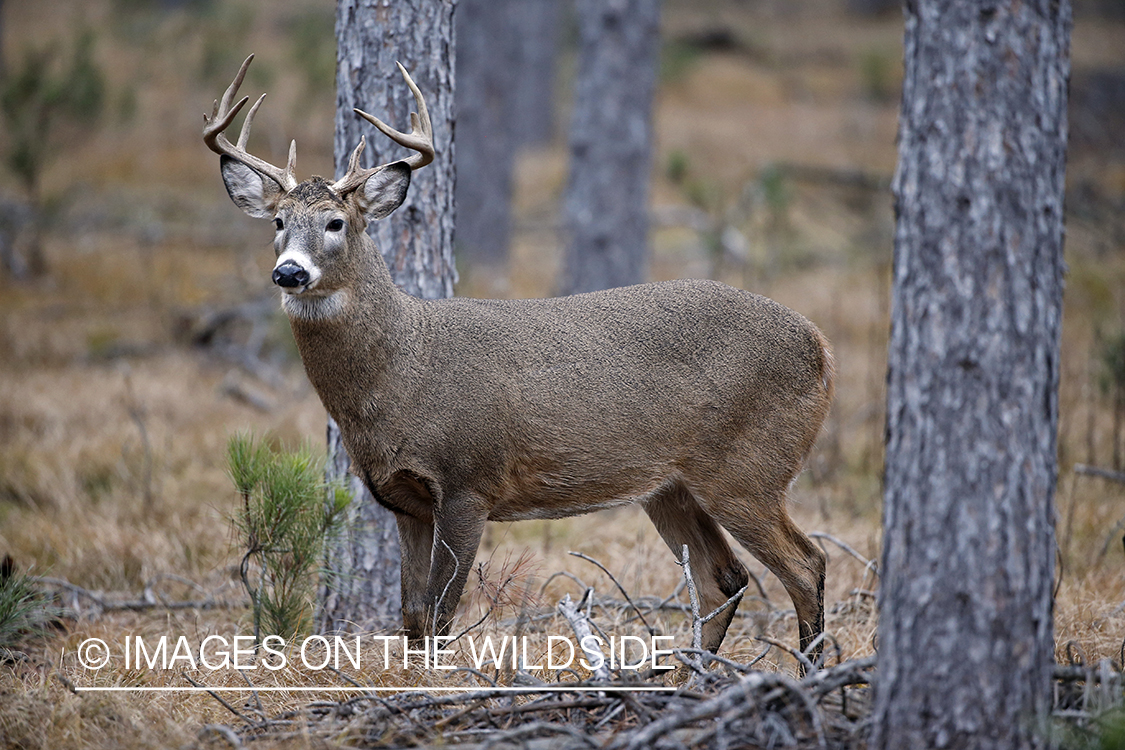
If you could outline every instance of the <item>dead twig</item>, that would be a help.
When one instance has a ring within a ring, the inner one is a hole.
[[[181,672],[181,676],[193,686],[197,688],[202,688],[213,698],[234,715],[241,719],[248,724],[256,728],[261,728],[264,724],[253,721],[235,708],[231,704],[225,700],[216,692],[195,681],[185,673]]]
[[[121,611],[144,611],[157,609],[162,610],[239,608],[247,606],[249,602],[223,602],[212,597],[202,600],[172,601],[157,600],[147,597],[137,600],[116,601],[65,580],[46,576],[35,576],[32,580],[36,583],[63,589],[78,597],[91,601],[102,612]]]
[[[611,572],[599,561],[582,553],[573,551],[568,551],[569,555],[582,559],[595,565],[599,568],[607,575],[624,597],[629,606],[634,610],[641,621],[644,625],[650,636],[658,635],[658,631],[651,626],[645,618],[644,615],[632,600],[626,590]]]
[[[815,672],[817,668],[803,652],[773,638],[763,635],[755,636],[755,640],[770,644],[785,651],[794,657],[806,670],[806,674]]]
[[[773,645],[767,644],[761,653],[749,662],[744,664],[732,660],[704,649],[686,648],[673,650],[674,655],[689,654],[704,660],[724,665],[741,674],[748,674],[754,671],[752,667],[763,659],[771,650]]]
[[[691,570],[688,545],[684,544],[682,548],[682,555],[681,564],[685,581],[688,588],[692,617],[692,631],[693,635],[692,648],[697,649],[702,649],[702,623],[700,617],[700,607],[698,594]]]
[[[211,724],[206,724],[201,728],[197,734],[197,739],[202,740],[213,734],[220,737],[226,741],[232,748],[238,750],[245,747],[235,732],[229,727],[223,725]]]
[[[1125,472],[1116,471],[1094,466],[1083,464],[1075,464],[1073,468],[1074,472],[1079,475],[1095,477],[1119,483],[1125,484]]]
[[[864,565],[865,569],[871,570],[877,577],[879,574],[878,563],[865,557],[852,547],[842,540],[830,534],[822,532],[809,532],[808,537],[816,539],[831,542],[832,543]]]
[[[637,750],[656,746],[658,739],[667,735],[675,730],[693,723],[723,716],[722,724],[727,724],[753,708],[765,705],[785,692],[798,697],[807,711],[820,747],[826,747],[823,729],[815,706],[797,683],[790,678],[777,673],[754,672],[744,677],[732,686],[713,697],[691,706],[666,713],[656,720],[629,734],[615,738],[607,747],[611,750]],[[783,691],[775,694],[777,688]]]
[[[558,603],[557,610],[567,620],[578,639],[579,646],[586,655],[588,662],[592,667],[597,666],[591,670],[596,680],[603,682],[609,681],[610,676],[605,657],[596,644],[588,617],[577,608],[568,594]]]

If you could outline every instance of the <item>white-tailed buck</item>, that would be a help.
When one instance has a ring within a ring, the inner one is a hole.
[[[274,276],[310,381],[339,427],[355,472],[397,520],[402,554],[402,613],[406,634],[415,637],[447,631],[487,521],[559,518],[639,502],[677,558],[687,544],[704,612],[712,611],[745,586],[749,574],[723,537],[722,527],[781,579],[795,606],[802,649],[822,631],[825,555],[790,521],[785,504],[786,489],[800,472],[829,410],[833,389],[833,360],[825,338],[809,321],[777,302],[712,281],[670,281],[553,299],[503,301],[468,299],[420,300],[398,290],[366,229],[367,221],[385,218],[404,201],[412,171],[434,159],[431,124],[421,92],[402,68],[419,108],[406,135],[357,110],[384,134],[417,153],[409,159],[367,169],[360,168],[361,138],[344,177],[334,183],[315,176],[298,184],[293,175],[295,147],[284,170],[246,153],[251,121],[262,99],[251,108],[235,146],[222,134],[248,99],[233,103],[251,56],[205,122],[204,141],[221,157],[221,173],[232,200],[250,216],[271,219],[276,226]],[[703,626],[703,646],[717,650],[735,612],[733,605]]]

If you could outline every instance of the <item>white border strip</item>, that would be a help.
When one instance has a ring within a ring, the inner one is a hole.
[[[296,686],[292,687],[272,686],[253,687],[243,686],[199,686],[138,686],[134,687],[116,686],[75,686],[75,692],[301,692],[358,692],[443,693],[458,692],[471,693],[506,692],[532,694],[541,693],[595,692],[676,692],[680,688],[657,686],[611,686],[599,687],[593,686],[489,687],[392,687]]]

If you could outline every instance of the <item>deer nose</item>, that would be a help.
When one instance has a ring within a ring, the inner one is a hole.
[[[272,280],[276,285],[287,288],[299,287],[307,284],[310,279],[310,274],[306,270],[296,263],[288,262],[275,268],[272,274]]]

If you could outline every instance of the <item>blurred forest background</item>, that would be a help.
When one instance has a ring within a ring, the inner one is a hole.
[[[5,284],[0,300],[0,557],[10,555],[17,566],[95,591],[151,593],[171,599],[236,594],[239,551],[229,522],[239,499],[225,471],[227,436],[249,428],[287,445],[323,443],[326,414],[306,381],[270,280],[272,231],[232,206],[200,134],[202,119],[249,51],[257,54],[243,93],[269,92],[250,150],[276,164],[293,137],[299,142],[298,175],[331,174],[334,105],[334,4],[325,0],[4,0],[0,5],[0,255]],[[831,532],[869,559],[878,559],[885,370],[893,217],[891,191],[901,74],[902,20],[897,4],[853,0],[664,0],[654,123],[649,272],[651,280],[707,276],[775,298],[817,322],[835,346],[839,370],[836,405],[809,468],[792,493],[793,515],[805,530]],[[1118,0],[1076,1],[1067,190],[1067,280],[1060,403],[1059,574],[1056,633],[1061,655],[1071,640],[1089,658],[1119,655],[1125,622],[1125,484],[1074,472],[1075,464],[1125,470],[1125,6]],[[563,246],[560,200],[567,181],[567,137],[577,35],[575,18],[559,12],[552,112],[544,132],[515,153],[510,240],[506,262],[458,260],[460,295],[526,297],[557,293]],[[598,558],[635,594],[666,596],[681,573],[642,513],[622,509],[586,518],[490,526],[481,552],[483,589],[501,574],[539,581],[567,569],[593,584],[596,571],[565,554],[573,548]],[[830,546],[827,625],[849,657],[870,652],[875,626],[872,573]],[[42,648],[49,656],[89,635],[175,626],[196,632],[247,631],[245,610],[185,613],[121,613],[63,633]],[[785,594],[759,563],[747,561],[765,583],[766,603],[743,603],[742,636],[763,632],[796,642]],[[28,721],[81,721],[81,709],[37,698],[29,677],[3,676],[0,690],[15,696]],[[170,707],[159,738],[174,737],[186,715],[199,724],[213,711],[193,698]],[[151,702],[115,703],[118,712],[144,712]],[[724,650],[744,649],[734,628]]]

